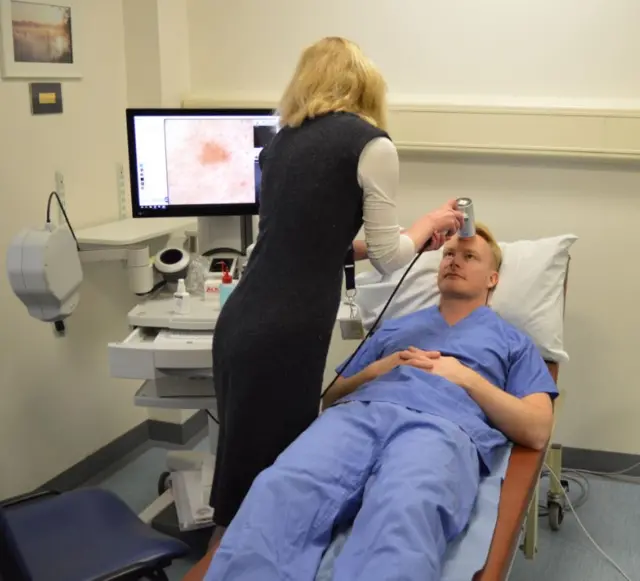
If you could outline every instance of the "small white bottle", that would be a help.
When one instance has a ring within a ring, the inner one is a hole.
[[[204,282],[204,300],[208,302],[217,300],[219,296],[220,284],[221,281],[219,277],[212,273],[209,273]]]
[[[185,280],[182,278],[178,280],[178,284],[176,292],[174,294],[174,309],[177,314],[185,314],[189,313],[190,309],[190,302],[189,304],[190,294],[186,291]]]

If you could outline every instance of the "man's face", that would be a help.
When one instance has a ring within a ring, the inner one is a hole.
[[[498,274],[496,270],[490,246],[482,237],[476,236],[466,239],[461,239],[456,235],[445,244],[438,274],[438,286],[443,298],[474,299],[483,298],[487,296],[488,291],[495,287],[498,281]]]

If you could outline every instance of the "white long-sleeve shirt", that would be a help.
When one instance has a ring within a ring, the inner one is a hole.
[[[369,142],[361,153],[358,166],[358,181],[364,192],[363,205],[364,231],[369,260],[382,275],[391,273],[407,265],[416,253],[415,245],[409,236],[401,234],[397,216],[396,200],[399,184],[399,159],[397,150],[392,141],[384,137],[378,137]]]

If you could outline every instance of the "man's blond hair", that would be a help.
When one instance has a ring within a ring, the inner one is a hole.
[[[495,270],[499,272],[501,267],[503,258],[501,249],[498,243],[488,227],[481,223],[476,222],[475,227],[477,235],[485,240],[489,246],[492,254]]]
[[[281,126],[298,127],[305,119],[333,112],[349,112],[357,115],[383,130],[387,130],[386,82],[380,72],[355,43],[340,37],[326,37],[306,48],[299,59],[296,69],[280,101],[278,111]]]

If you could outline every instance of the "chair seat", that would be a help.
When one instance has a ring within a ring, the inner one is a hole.
[[[152,567],[186,555],[189,549],[184,543],[159,533],[141,521],[135,513],[116,495],[101,489],[81,489],[10,507],[5,512],[5,516],[34,581],[93,581],[111,578],[117,573],[132,572],[145,566]]]

